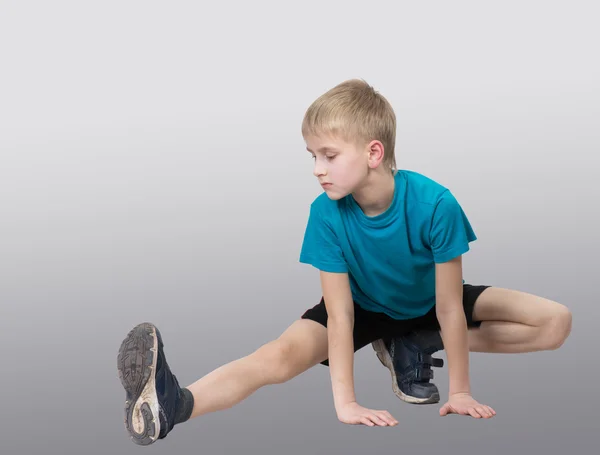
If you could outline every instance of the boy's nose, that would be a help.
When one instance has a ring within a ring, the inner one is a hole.
[[[316,163],[314,167],[314,169],[313,174],[317,177],[325,175],[325,168],[321,165],[317,163]]]

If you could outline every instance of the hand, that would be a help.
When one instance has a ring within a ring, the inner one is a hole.
[[[337,413],[340,421],[347,424],[363,424],[369,426],[394,426],[398,424],[398,421],[391,416],[389,412],[381,410],[373,410],[362,407],[355,402],[352,402],[341,406]]]
[[[470,394],[466,393],[458,393],[450,396],[448,401],[440,410],[440,415],[445,416],[451,414],[469,415],[475,418],[490,418],[496,415],[496,412],[490,407],[486,405],[482,405],[472,398]]]

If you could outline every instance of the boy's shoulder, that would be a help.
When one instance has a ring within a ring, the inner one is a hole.
[[[408,201],[432,206],[436,205],[443,196],[451,192],[448,188],[439,182],[428,176],[413,170],[401,169],[396,173],[396,182],[403,181],[405,197]]]

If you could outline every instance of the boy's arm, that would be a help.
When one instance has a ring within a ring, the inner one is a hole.
[[[398,422],[386,411],[378,411],[365,408],[357,404],[355,395],[354,380],[354,347],[353,338],[354,316],[354,305],[347,273],[334,273],[321,271],[320,274],[324,300],[328,316],[327,326],[328,340],[328,358],[333,392],[334,404],[339,421],[350,424],[364,424],[370,426],[378,425],[383,426],[395,426]]]
[[[356,401],[354,388],[353,365],[354,358],[353,339],[354,311],[352,298],[347,273],[330,273],[321,271],[320,275],[323,294],[328,316],[327,326],[328,330],[328,343],[329,363],[335,407],[338,411],[342,406]]]
[[[436,313],[441,329],[441,334],[448,360],[449,380],[449,395],[452,396],[459,393],[470,394],[469,363],[468,329],[463,307],[462,256],[458,257],[447,262],[436,264]]]
[[[496,413],[489,406],[481,404],[471,397],[469,371],[469,353],[468,330],[462,299],[462,257],[459,256],[449,261],[436,264],[436,311],[441,330],[441,335],[448,360],[449,378],[449,400],[440,410],[440,415],[444,416],[452,413],[465,415],[469,415],[475,418],[490,418]]]

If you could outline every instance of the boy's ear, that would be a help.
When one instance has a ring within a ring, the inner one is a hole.
[[[374,140],[367,145],[368,149],[369,157],[368,159],[369,163],[369,167],[375,169],[380,165],[384,158],[384,146],[380,141]]]

